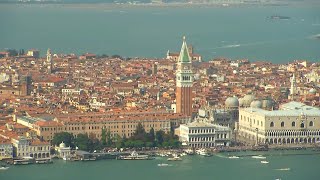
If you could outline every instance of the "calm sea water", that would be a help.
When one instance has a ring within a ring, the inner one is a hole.
[[[282,152],[274,152],[271,156],[267,156],[267,160],[270,164],[261,164],[259,159],[254,159],[250,156],[237,159],[228,159],[226,154],[218,154],[212,157],[188,156],[183,157],[183,161],[169,162],[164,158],[158,158],[154,160],[137,161],[104,160],[92,162],[65,162],[61,160],[55,160],[53,164],[42,165],[11,166],[7,171],[0,171],[0,180],[16,180],[20,179],[29,180],[55,180],[59,179],[68,180],[108,179],[118,179],[145,180],[149,179],[156,180],[195,180],[206,180],[210,179],[219,180],[273,180],[277,179],[286,180],[316,180],[320,179],[319,170],[320,155],[293,155],[287,156],[281,155]],[[173,166],[165,167],[157,167],[158,163],[168,163]],[[290,170],[282,170],[288,168]]]
[[[186,8],[168,7],[164,8],[160,7],[124,7],[120,8],[106,6],[78,7],[74,5],[8,5],[0,4],[0,49],[9,48],[23,48],[27,49],[34,48],[40,49],[43,56],[47,48],[51,48],[56,53],[83,53],[88,52],[111,55],[118,54],[128,57],[165,57],[167,50],[179,51],[183,35],[187,36],[188,43],[194,45],[196,52],[202,54],[206,60],[221,56],[232,58],[247,58],[252,61],[261,60],[267,60],[277,63],[282,63],[298,59],[307,59],[313,61],[320,61],[320,40],[311,37],[320,33],[320,6],[297,6],[265,7],[260,6],[242,7],[190,7]],[[274,15],[289,16],[291,20],[271,20],[266,17]]]

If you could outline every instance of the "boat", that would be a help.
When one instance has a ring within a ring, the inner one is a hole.
[[[36,159],[35,162],[37,164],[49,164],[54,162],[50,159],[52,158],[43,158],[41,159]]]
[[[207,157],[213,156],[212,155],[208,153],[205,149],[198,149],[197,151],[196,149],[196,154]]]
[[[6,170],[10,168],[6,166],[2,166],[1,165],[0,170]]]
[[[181,156],[186,156],[188,154],[184,152],[178,155],[180,156],[183,157]]]
[[[270,16],[270,19],[275,19],[284,20],[288,20],[291,18],[287,16],[271,15],[273,16]]]
[[[184,152],[189,155],[194,155],[194,151],[191,149],[185,149]]]
[[[30,158],[26,158],[22,159],[17,159],[13,160],[13,164],[16,165],[22,165],[33,164],[34,162],[34,160]]]
[[[237,156],[230,156],[227,158],[232,159],[239,159],[239,157]]]
[[[259,156],[252,156],[252,158],[257,159],[265,159],[267,158],[261,155],[257,155]]]
[[[270,162],[266,161],[261,161],[262,164],[268,164]]]
[[[181,161],[182,159],[180,157],[176,156],[169,158],[166,160],[171,161]]]
[[[135,151],[133,151],[130,155],[126,156],[120,156],[116,159],[121,160],[148,160],[155,159],[153,158],[148,155],[140,155]]]
[[[292,169],[288,168],[279,168],[281,169],[276,169],[274,170],[283,171],[290,171]]]
[[[170,164],[162,163],[160,164],[156,165],[158,166],[161,167],[172,166]]]

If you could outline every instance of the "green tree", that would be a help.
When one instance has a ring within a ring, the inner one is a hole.
[[[139,122],[137,126],[133,137],[131,138],[134,140],[140,140],[145,142],[147,139],[147,133],[146,133],[144,128],[142,124]]]
[[[52,145],[60,146],[58,145],[62,142],[64,142],[66,146],[74,147],[74,138],[72,134],[67,132],[60,132],[62,133],[58,133],[54,134],[54,136],[52,140]]]
[[[161,146],[164,141],[164,138],[165,132],[161,130],[160,130],[156,132],[156,140],[157,146]]]
[[[112,139],[110,129],[108,129],[106,135],[106,141],[107,139],[106,145],[109,147],[111,147],[113,142]]]
[[[106,146],[107,142],[106,141],[106,129],[104,128],[102,128],[101,141],[102,145],[105,146]]]
[[[88,141],[90,141],[88,135],[86,134],[78,134],[78,135],[75,139],[75,145],[81,150],[88,151],[90,150],[89,147],[90,142]]]
[[[155,133],[153,128],[151,128],[148,134],[148,141],[154,142],[155,140]]]
[[[119,149],[125,146],[123,138],[122,138],[117,134],[115,138],[115,147]]]

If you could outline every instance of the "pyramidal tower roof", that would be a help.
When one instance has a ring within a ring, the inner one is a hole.
[[[191,59],[189,54],[187,45],[186,41],[186,37],[184,35],[183,37],[183,41],[181,49],[178,60],[178,62],[191,62],[190,58]]]

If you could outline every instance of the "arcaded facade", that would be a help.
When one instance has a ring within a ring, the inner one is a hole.
[[[253,142],[261,144],[287,144],[310,143],[315,143],[320,141],[320,109],[316,107],[308,106],[304,104],[296,102],[291,102],[282,105],[279,110],[270,111],[257,108],[248,108],[240,109],[239,114],[239,119],[238,134],[242,137]]]

